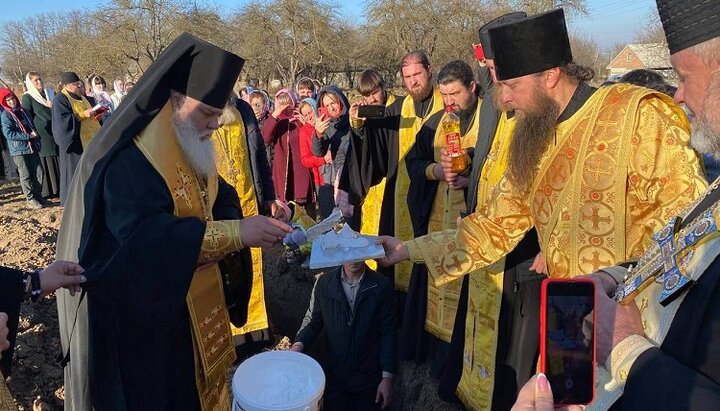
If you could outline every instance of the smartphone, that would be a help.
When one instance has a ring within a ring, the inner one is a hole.
[[[385,118],[385,105],[364,105],[358,107],[358,118]]]
[[[595,380],[595,286],[591,279],[574,279],[545,279],[542,285],[541,298],[540,351],[540,369],[547,377],[553,392],[555,405],[588,404],[593,400]]]
[[[485,56],[483,48],[481,44],[473,44],[473,48],[475,56],[478,61],[481,61],[485,60]]]
[[[322,119],[322,117],[328,118],[329,117],[328,112],[326,107],[320,107],[318,110],[319,115]]]

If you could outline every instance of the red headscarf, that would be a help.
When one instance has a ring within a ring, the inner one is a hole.
[[[24,133],[32,133],[34,127],[31,120],[27,116],[21,105],[19,100],[15,94],[10,89],[6,88],[4,89],[0,89],[0,106],[12,116],[15,120]],[[8,106],[6,100],[8,96],[14,97],[16,101],[16,106],[13,110]],[[19,116],[20,115],[27,121],[25,122],[21,121],[15,113],[20,112]]]
[[[6,110],[13,110],[7,105],[6,101],[6,97],[10,96],[14,97],[17,103],[17,105],[14,109],[18,109],[20,104],[19,100],[12,90],[7,88],[3,88],[5,89],[0,89],[0,106],[1,106]]]

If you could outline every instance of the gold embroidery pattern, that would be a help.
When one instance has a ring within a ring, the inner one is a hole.
[[[259,202],[255,190],[250,160],[252,154],[249,150],[245,128],[241,115],[237,113],[238,122],[223,126],[214,132],[212,137],[216,150],[216,163],[219,174],[230,184],[234,186],[239,198],[243,216],[247,218],[259,214]],[[258,248],[250,248],[252,263],[253,281],[248,308],[247,322],[241,327],[230,326],[234,337],[251,332],[268,328],[267,310],[265,306],[262,255],[262,250]]]
[[[192,179],[183,169],[183,167],[180,163],[176,163],[176,167],[177,179],[172,189],[172,194],[174,199],[178,199],[182,200],[189,209],[192,209],[193,207],[192,201],[190,197]]]
[[[425,329],[446,342],[450,342],[455,321],[462,281],[453,281],[441,287],[435,286],[434,282],[428,282],[427,293],[427,306],[425,324]],[[455,229],[460,212],[465,210],[464,190],[455,190],[449,187],[448,183],[444,181],[439,181],[435,197],[430,214],[428,228],[429,232],[438,231],[444,229]],[[479,131],[479,117],[481,101],[478,102],[474,117],[470,126],[461,138],[463,147],[475,147]],[[438,126],[433,143],[434,163],[440,163],[440,151],[446,144],[443,130]]]

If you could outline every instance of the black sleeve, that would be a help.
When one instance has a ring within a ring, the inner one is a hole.
[[[303,343],[303,351],[307,352],[307,351],[324,327],[324,323],[321,305],[324,282],[320,283],[321,279],[317,279],[318,283],[313,290],[313,295],[311,299],[314,303],[312,309],[312,313],[310,321],[307,325],[298,332],[295,341]]]
[[[8,317],[8,322],[7,324],[9,331],[7,339],[10,343],[10,347],[2,353],[2,357],[0,361],[0,370],[5,378],[11,375],[12,361],[20,314],[20,307],[24,296],[23,275],[23,271],[5,267],[0,267],[0,312],[6,313]]]
[[[622,409],[629,410],[649,409],[660,410],[720,410],[720,385],[703,374],[680,363],[672,357],[664,353],[658,348],[652,348],[641,354],[634,363],[629,374],[621,401]],[[658,389],[664,386],[668,389]]]
[[[431,118],[426,122],[419,131],[416,137],[416,141],[408,153],[405,159],[407,170],[412,184],[415,181],[422,182],[427,180],[425,171],[429,165],[435,163],[433,146],[435,137],[436,129],[439,124],[434,124],[437,118]]]
[[[60,93],[54,98],[52,112],[52,130],[54,139],[60,150],[62,150],[66,153],[82,154],[83,150],[82,143],[79,137],[80,122],[76,119],[69,101],[66,96]]]
[[[355,152],[345,160],[345,168],[348,174],[345,180],[350,203],[357,206],[362,203],[370,188],[378,183],[390,173],[392,166],[397,164],[397,143],[400,120],[400,113],[403,99],[400,98],[386,109],[386,117],[379,119],[368,119],[365,123],[365,137],[358,136],[354,131],[351,142],[351,149]]]
[[[395,295],[394,291],[390,285],[389,281],[385,281],[382,297],[380,305],[380,339],[379,354],[381,370],[390,373],[395,373],[397,360],[397,335],[395,317]]]
[[[478,85],[480,89],[482,96],[486,96],[490,97],[490,89],[493,83],[492,79],[492,75],[489,68],[486,66],[478,68]]]
[[[231,220],[242,219],[242,212],[238,195],[234,187],[225,181],[222,177],[218,177],[218,192],[216,200],[213,206],[213,218],[216,220]]]
[[[108,166],[101,186],[102,200],[96,222],[85,235],[85,246],[81,246],[80,263],[86,270],[87,281],[84,285],[90,297],[96,298],[110,305],[122,304],[126,315],[134,317],[145,323],[171,328],[187,313],[186,298],[197,265],[206,225],[202,219],[194,217],[181,218],[174,215],[174,203],[167,185],[160,175],[147,161],[138,148],[132,145],[121,151]]]
[[[427,234],[430,215],[436,194],[438,189],[439,181],[433,180],[428,180],[425,174],[425,170],[434,160],[434,143],[436,130],[443,113],[437,113],[429,119],[417,134],[416,142],[406,157],[406,163],[410,179],[407,196],[408,210],[413,225],[413,229],[415,237]]]
[[[251,164],[256,195],[260,206],[263,207],[264,203],[275,200],[275,193],[272,178],[272,171],[269,164],[262,135],[253,111],[249,104],[243,100],[235,98],[234,102],[242,117],[245,125],[246,136],[249,152],[251,156]],[[265,214],[269,213],[269,210],[261,210],[261,213]]]
[[[317,133],[313,133],[311,137],[311,151],[314,156],[319,157],[323,157],[326,153],[330,145],[331,140],[324,134],[321,139],[317,137]]]

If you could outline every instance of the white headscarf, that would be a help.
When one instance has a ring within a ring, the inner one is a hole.
[[[29,73],[25,77],[26,94],[30,95],[34,100],[43,105],[49,108],[53,107],[52,106],[52,101],[54,97],[54,90],[50,88],[44,88],[45,98],[42,95],[32,82]]]
[[[96,90],[95,80],[99,76],[93,76],[90,80],[90,85],[92,88],[92,94],[96,101],[96,103],[101,104],[105,102],[108,107],[111,113],[115,108],[110,95],[104,90],[100,91]]]

